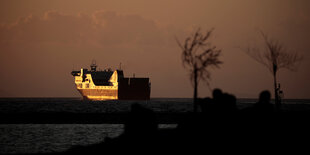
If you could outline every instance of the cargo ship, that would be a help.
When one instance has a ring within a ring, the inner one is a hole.
[[[83,97],[83,99],[92,100],[150,100],[151,84],[149,81],[149,78],[138,78],[134,76],[132,77],[124,77],[123,70],[119,69],[113,71],[109,69],[101,71],[97,71],[97,65],[93,62],[90,66],[90,70],[82,68],[81,70],[77,71],[73,71],[70,73],[74,76],[76,88]]]

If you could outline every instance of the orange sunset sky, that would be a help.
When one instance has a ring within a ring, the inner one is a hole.
[[[210,88],[220,88],[224,91],[234,94],[238,98],[256,98],[261,91],[267,89],[273,92],[273,79],[268,69],[255,61],[239,48],[251,45],[262,47],[262,38],[257,30],[262,30],[271,37],[279,41],[289,50],[297,50],[304,58],[295,73],[282,68],[278,73],[278,79],[284,92],[284,98],[310,98],[310,4],[309,0],[112,0],[27,0],[23,1],[11,0],[0,0],[0,97],[76,97],[80,96],[74,85],[74,80],[70,73],[73,69],[78,70],[82,67],[88,67],[94,58],[99,68],[104,69],[108,67],[116,70],[121,62],[125,76],[150,77],[152,85],[151,97],[192,97],[193,89],[189,80],[189,73],[182,67],[181,58],[181,50],[175,41],[175,37],[182,41],[200,26],[203,32],[215,27],[211,38],[212,44],[223,50],[221,59],[223,63],[220,69],[211,70]],[[210,92],[205,83],[200,83],[199,92],[200,97],[210,96]]]

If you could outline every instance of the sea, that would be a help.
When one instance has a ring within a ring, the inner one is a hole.
[[[108,137],[112,138],[121,135],[124,130],[124,124],[39,124],[26,124],[20,123],[18,124],[0,124],[0,154],[48,153],[62,152],[67,150],[74,146],[84,146],[104,142],[105,138]],[[0,114],[15,113],[56,113],[60,112],[77,113],[106,113],[129,112],[132,104],[138,103],[156,112],[182,112],[189,112],[193,111],[192,98],[153,98],[148,101],[90,101],[82,100],[79,98],[0,98]],[[289,111],[310,111],[310,99],[285,99],[282,101],[283,105],[283,109]],[[237,105],[238,109],[250,107],[259,100],[255,99],[237,99]],[[178,124],[159,124],[159,129],[165,129],[176,128]]]

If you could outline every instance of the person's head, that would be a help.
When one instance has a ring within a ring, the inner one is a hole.
[[[271,98],[271,95],[269,91],[268,90],[264,90],[266,91],[263,91],[260,93],[259,100],[260,103],[269,103]]]
[[[213,98],[216,99],[221,98],[222,94],[222,93],[221,89],[219,89],[217,88],[213,90]]]

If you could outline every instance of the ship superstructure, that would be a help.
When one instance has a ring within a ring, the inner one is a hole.
[[[149,78],[124,77],[124,74],[122,69],[112,71],[111,69],[100,71],[96,70],[97,66],[96,63],[91,63],[91,70],[86,69],[82,68],[80,71],[72,71],[71,73],[75,78],[75,84],[77,89],[83,97],[84,99],[95,100],[150,100],[150,89],[151,91],[150,85]]]

